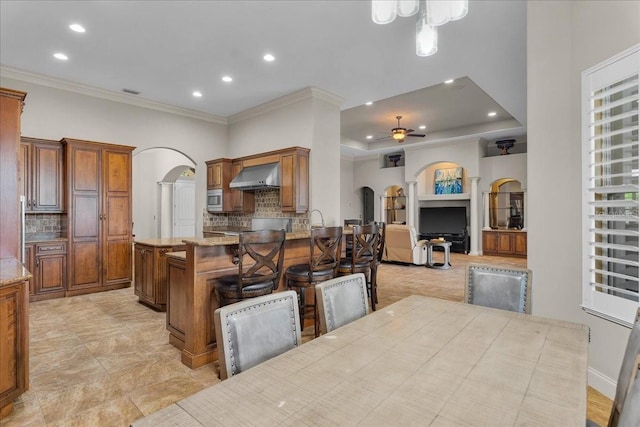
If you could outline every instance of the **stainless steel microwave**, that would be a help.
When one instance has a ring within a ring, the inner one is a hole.
[[[223,192],[220,188],[215,190],[207,190],[207,212],[223,212]]]

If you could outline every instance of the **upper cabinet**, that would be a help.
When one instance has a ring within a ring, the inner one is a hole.
[[[19,186],[21,194],[25,196],[25,207],[27,213],[59,213],[64,211],[63,147],[60,142],[47,140],[21,137],[19,164]]]
[[[231,159],[216,159],[218,160],[207,161],[207,190],[218,189],[228,189],[228,186],[231,179]]]
[[[282,212],[290,212],[303,213],[309,210],[309,149],[300,147],[289,148],[235,159],[220,159],[207,161],[207,190],[214,190],[219,189],[223,190],[223,212],[253,212],[255,208],[255,197],[253,191],[245,191],[229,188],[229,183],[246,167],[275,163],[280,163],[280,203]]]
[[[309,149],[298,147],[285,150],[280,154],[280,167],[281,181],[280,194],[281,208],[283,212],[295,212],[300,213],[307,212],[309,208]]]

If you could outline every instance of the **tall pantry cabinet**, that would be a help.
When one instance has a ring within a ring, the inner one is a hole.
[[[66,171],[67,179],[67,209],[69,246],[68,251],[69,262],[68,267],[67,296],[126,287],[131,286],[132,274],[132,200],[131,194],[132,180],[132,152],[134,147],[97,143],[66,138],[62,140],[65,150]]]

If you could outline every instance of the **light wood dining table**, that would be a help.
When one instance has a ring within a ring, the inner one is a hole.
[[[586,415],[588,328],[584,325],[421,296],[410,296],[193,395],[135,422],[134,426],[302,425],[423,426],[584,426]]]

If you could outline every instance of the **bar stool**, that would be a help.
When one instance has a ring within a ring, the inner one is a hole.
[[[359,219],[345,219],[344,222],[344,227],[346,228],[348,227],[353,228],[353,226],[358,225],[362,225],[362,221]],[[351,256],[352,246],[352,242],[350,238],[347,238],[345,242],[345,254],[346,258]]]
[[[306,304],[306,289],[311,288],[312,295],[315,284],[335,278],[341,251],[342,227],[311,228],[310,245],[310,257],[308,263],[290,266],[285,273],[285,281],[288,289],[296,290],[299,295],[299,309],[301,329],[304,330],[304,318],[310,318],[314,320],[314,336],[319,337],[319,324],[317,306],[315,299],[313,304]]]
[[[338,268],[338,276],[360,273],[364,273],[367,280],[367,285],[373,311],[375,309],[375,300],[373,297],[375,292],[372,281],[373,276],[372,272],[378,267],[373,265],[377,262],[378,243],[379,239],[378,226],[374,223],[366,225],[358,226],[354,226],[352,235],[350,236],[353,249],[350,257],[341,258]]]
[[[239,234],[238,261],[238,273],[221,277],[215,280],[215,291],[218,297],[220,307],[246,299],[271,293],[278,288],[281,275],[284,255],[285,230],[267,230],[263,231],[244,232]]]

